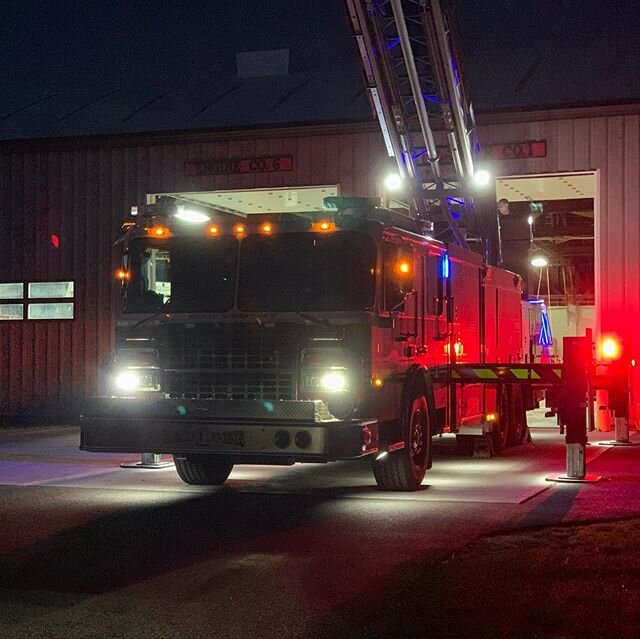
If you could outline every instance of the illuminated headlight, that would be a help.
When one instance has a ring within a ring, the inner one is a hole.
[[[321,379],[321,386],[326,390],[335,392],[342,391],[346,388],[347,382],[346,378],[344,374],[339,372],[331,372],[324,375]]]
[[[118,389],[125,391],[131,391],[135,390],[139,387],[141,383],[141,379],[140,375],[135,372],[131,371],[124,371],[115,376],[115,384]]]

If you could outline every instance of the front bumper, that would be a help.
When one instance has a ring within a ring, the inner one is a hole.
[[[122,452],[172,454],[207,454],[231,456],[236,463],[292,463],[298,461],[322,462],[359,457],[376,452],[378,448],[378,425],[376,420],[321,421],[318,401],[288,401],[268,402],[257,400],[183,400],[135,398],[94,398],[87,403],[80,418],[81,432],[81,449],[93,452]]]

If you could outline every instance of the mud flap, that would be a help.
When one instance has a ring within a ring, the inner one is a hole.
[[[480,435],[474,436],[472,457],[475,459],[486,459],[491,458],[494,454],[492,439],[490,434]]]

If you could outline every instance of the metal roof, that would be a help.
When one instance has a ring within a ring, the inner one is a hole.
[[[0,26],[0,139],[16,139],[257,126],[366,120],[372,118],[342,0],[271,0],[267,3],[254,0],[236,0],[232,3],[172,3],[165,10],[153,12],[146,3],[130,3],[123,0],[47,3],[36,0],[11,0],[3,8],[3,22]],[[617,2],[615,10],[594,0],[548,0],[493,3],[469,0],[458,3],[467,81],[477,111],[640,99],[639,52],[637,37],[624,37],[638,20],[631,0]],[[247,51],[289,49],[289,74],[238,78],[236,71],[236,53]]]

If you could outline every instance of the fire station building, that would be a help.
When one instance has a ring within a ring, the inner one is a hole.
[[[347,22],[339,14],[335,50],[322,69],[309,70],[296,65],[296,47],[243,54],[239,44],[235,72],[212,88],[193,78],[176,90],[128,94],[127,100],[104,90],[82,98],[58,94],[0,105],[0,416],[5,422],[72,416],[80,399],[95,392],[99,369],[114,347],[114,322],[120,307],[120,284],[114,277],[120,258],[113,244],[129,210],[163,193],[236,214],[320,210],[325,195],[381,196],[384,178],[394,167],[376,122],[372,119]],[[476,119],[484,156],[495,179],[496,200],[506,200],[507,209],[498,214],[503,225],[505,265],[526,271],[527,295],[546,300],[558,352],[565,334],[582,334],[591,326],[597,336],[618,335],[640,358],[640,339],[632,342],[640,317],[640,102],[621,99],[605,102],[581,94],[576,106],[543,106],[570,102],[546,95],[536,104],[484,104]],[[544,253],[546,266],[531,267],[531,252]],[[640,401],[640,376],[634,375],[635,402]],[[353,69],[339,70],[351,55]]]

